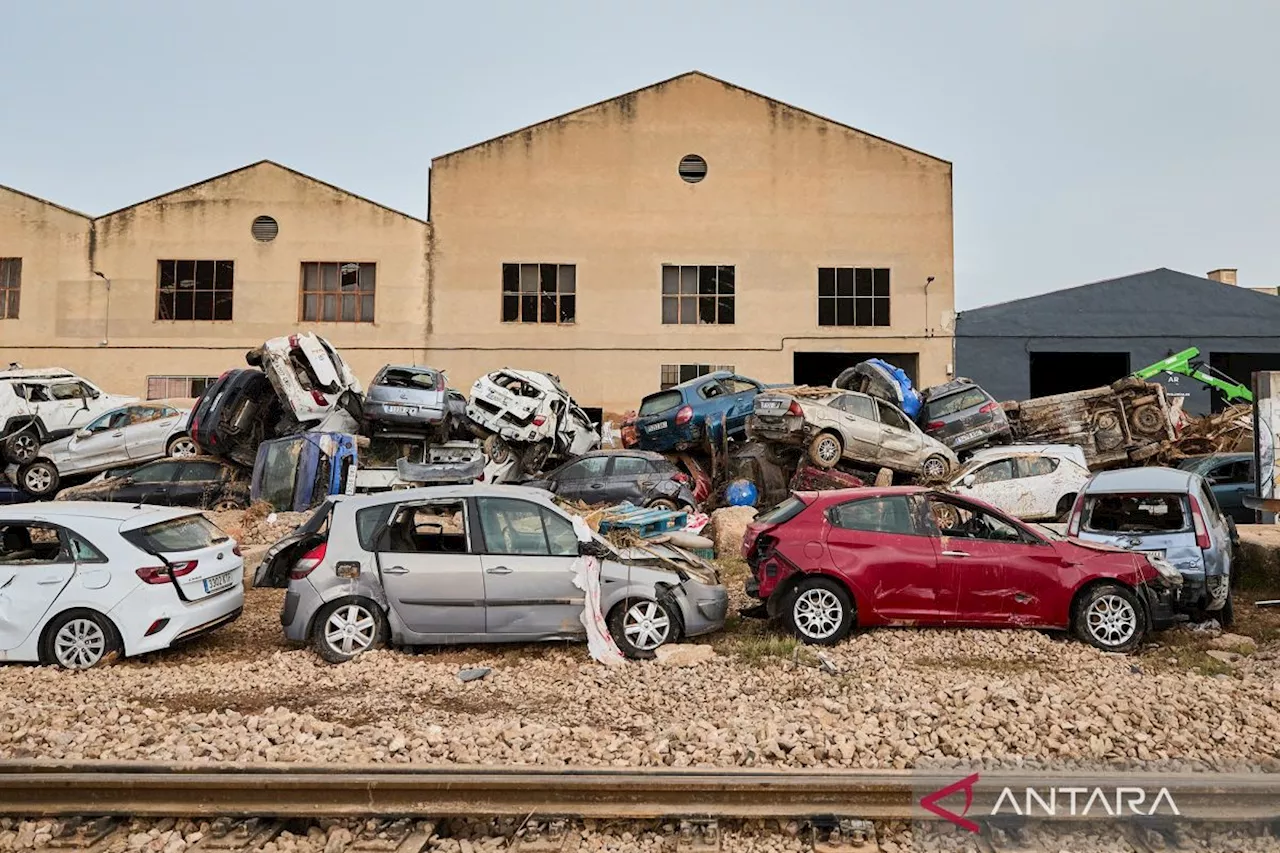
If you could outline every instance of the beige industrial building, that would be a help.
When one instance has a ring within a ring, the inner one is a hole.
[[[621,413],[658,388],[719,365],[770,382],[822,382],[868,354],[893,359],[924,384],[943,381],[951,370],[954,314],[951,164],[702,74],[692,72],[432,160],[427,220],[402,214],[267,160],[96,218],[0,187],[0,362],[71,367],[116,392],[162,397],[197,394],[206,379],[243,363],[243,352],[270,336],[312,329],[332,340],[366,383],[381,364],[396,361],[433,364],[464,390],[483,372],[507,365],[555,372],[583,405]]]

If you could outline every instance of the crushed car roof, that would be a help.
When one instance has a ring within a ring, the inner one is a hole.
[[[0,371],[0,380],[9,379],[35,379],[76,378],[76,374],[64,368],[51,367],[49,368],[19,368]]]

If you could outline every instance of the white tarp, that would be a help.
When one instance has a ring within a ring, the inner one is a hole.
[[[601,611],[600,562],[596,557],[584,556],[575,560],[569,569],[574,572],[573,584],[585,592],[585,605],[580,618],[587,632],[589,654],[594,660],[609,666],[625,664],[626,659],[615,643],[607,626],[605,616]]]

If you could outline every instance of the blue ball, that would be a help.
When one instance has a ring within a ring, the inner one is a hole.
[[[746,479],[738,479],[727,485],[725,493],[726,502],[732,506],[755,506],[758,499],[758,490],[754,483]]]

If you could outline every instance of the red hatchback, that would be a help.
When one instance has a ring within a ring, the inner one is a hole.
[[[1109,652],[1127,652],[1137,647],[1151,629],[1165,627],[1173,621],[1172,592],[1182,579],[1178,570],[1161,558],[1061,537],[1023,523],[983,503],[924,488],[894,487],[798,493],[756,519],[744,536],[743,553],[752,569],[746,592],[767,602],[769,616],[782,616],[796,636],[808,643],[831,645],[846,637],[855,625],[1010,626],[1073,630],[1079,638]]]

